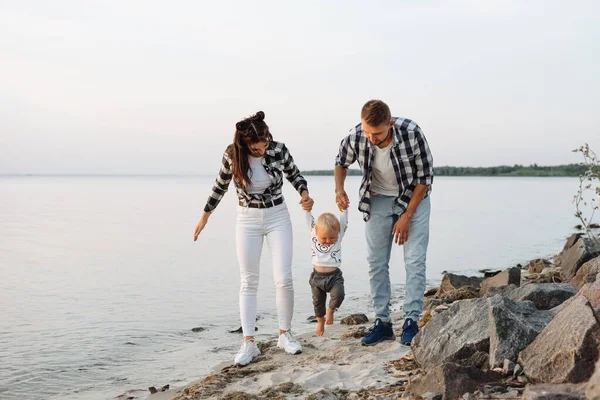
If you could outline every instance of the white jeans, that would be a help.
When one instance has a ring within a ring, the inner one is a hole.
[[[260,259],[263,243],[265,237],[272,255],[273,272],[276,290],[276,304],[279,322],[279,329],[290,330],[294,304],[294,295],[292,275],[292,256],[293,234],[291,222],[287,206],[283,204],[269,208],[261,209],[238,206],[236,231],[237,255],[240,267],[241,284],[239,298],[241,323],[244,336],[254,336],[257,310],[257,292],[259,280],[259,273]]]

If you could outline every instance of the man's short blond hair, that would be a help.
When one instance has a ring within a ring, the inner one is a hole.
[[[340,222],[334,214],[330,213],[322,213],[318,218],[316,222],[316,227],[322,229],[322,233],[327,232],[332,233],[334,232],[339,233],[341,229]]]

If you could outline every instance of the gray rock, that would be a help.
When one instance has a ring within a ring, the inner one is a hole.
[[[443,398],[443,397],[442,393],[441,393],[425,392],[427,393],[424,393],[420,396],[424,399],[435,400],[442,400]]]
[[[600,400],[600,360],[598,360],[595,365],[595,371],[587,384],[586,395],[587,399],[594,400]]]
[[[493,397],[493,398],[498,399],[520,399],[521,397],[518,391],[513,389],[504,393],[496,394]]]
[[[425,369],[430,369],[445,362],[464,362],[479,351],[488,353],[490,336],[489,331],[488,303],[486,299],[461,300],[452,304],[450,308],[429,321],[414,338],[412,344],[412,351],[418,364]]]
[[[506,359],[512,361],[516,361],[520,351],[526,348],[548,324],[552,319],[551,313],[538,310],[531,301],[527,301],[517,302],[507,298],[499,296],[488,299],[489,307],[489,321],[490,337],[489,362],[490,368],[501,367]]]
[[[230,333],[243,333],[243,330],[241,326],[237,329],[228,331]],[[255,326],[255,331],[258,331],[258,327]]]
[[[460,398],[465,393],[473,392],[479,388],[486,384],[493,384],[500,381],[501,375],[491,371],[483,372],[479,369],[471,366],[463,366],[452,363],[445,363],[432,369],[424,376],[415,379],[408,384],[406,388],[407,392],[419,395],[429,392],[438,393],[442,393],[442,399],[447,400]]]
[[[484,278],[488,278],[496,275],[503,271],[499,270],[495,270],[483,269],[478,271],[481,273],[482,273]]]
[[[505,359],[503,363],[503,367],[502,369],[505,376],[507,376],[512,375],[515,369],[515,363],[512,361],[508,359]]]
[[[351,325],[358,325],[368,323],[369,321],[368,317],[364,314],[352,314],[342,319],[340,323],[342,324]]]
[[[549,310],[559,305],[577,293],[577,289],[568,284],[558,283],[541,283],[539,284],[531,284],[522,286],[507,294],[507,297],[516,301],[523,301],[528,300],[532,301],[537,309],[542,310]]]
[[[426,298],[424,302],[424,309],[425,311],[434,309],[438,306],[444,304],[448,304],[445,301],[437,298],[433,298],[429,297],[431,298]]]
[[[316,316],[312,315],[307,318],[307,321],[310,323],[314,323],[318,322]]]
[[[482,297],[486,298],[493,297],[496,295],[506,296],[514,290],[518,288],[518,286],[514,284],[509,284],[511,285],[507,285],[495,287],[490,287],[487,291]]]
[[[486,293],[491,287],[498,287],[513,284],[520,287],[521,279],[521,269],[517,267],[513,267],[505,270],[499,274],[493,277],[485,279],[481,284],[480,291],[482,295]]]
[[[561,273],[565,281],[570,281],[576,274],[581,266],[595,255],[587,240],[580,238],[572,247],[564,252],[559,265],[562,271]]]
[[[471,277],[449,273],[444,275],[439,289],[437,293],[438,297],[444,297],[451,294],[453,291],[462,287],[469,286],[479,288],[483,278],[479,277]]]
[[[598,256],[584,263],[579,269],[576,274],[570,282],[574,286],[579,289],[585,284],[595,282],[596,276],[600,271],[600,256]]]
[[[524,367],[525,375],[534,383],[578,383],[589,379],[594,371],[594,364],[598,357],[598,351],[600,344],[600,326],[590,305],[586,298],[582,296],[576,298],[549,323],[529,346],[519,354],[519,363]]]
[[[191,331],[195,333],[202,332],[208,329],[204,328],[205,327],[194,327],[196,328],[192,328]]]
[[[517,364],[515,364],[513,375],[513,377],[517,377],[521,375],[523,373],[523,369],[522,369],[521,365]]]
[[[583,385],[577,384],[540,384],[527,386],[523,396],[523,400],[585,400],[584,388]]]

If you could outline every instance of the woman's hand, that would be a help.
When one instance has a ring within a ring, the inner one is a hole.
[[[211,214],[207,212],[203,212],[202,216],[197,225],[195,229],[194,236],[194,241],[197,241],[197,239],[199,235],[205,227],[208,221],[210,215]]]
[[[312,211],[312,206],[313,208],[314,203],[313,199],[309,196],[309,192],[306,190],[304,190],[301,195],[301,199],[299,203],[300,204],[302,205],[303,210],[308,211]]]

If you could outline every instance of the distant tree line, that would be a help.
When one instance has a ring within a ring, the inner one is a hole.
[[[534,164],[527,166],[516,164],[512,166],[476,167],[462,167],[442,166],[433,168],[435,176],[510,176],[533,177],[539,176],[558,177],[577,177],[583,174],[586,170],[586,165],[574,164],[551,166],[541,166]],[[309,176],[321,175],[328,176],[333,175],[333,169],[331,170],[314,170],[304,171],[303,174]],[[348,175],[362,175],[361,171],[357,169],[348,169]]]

